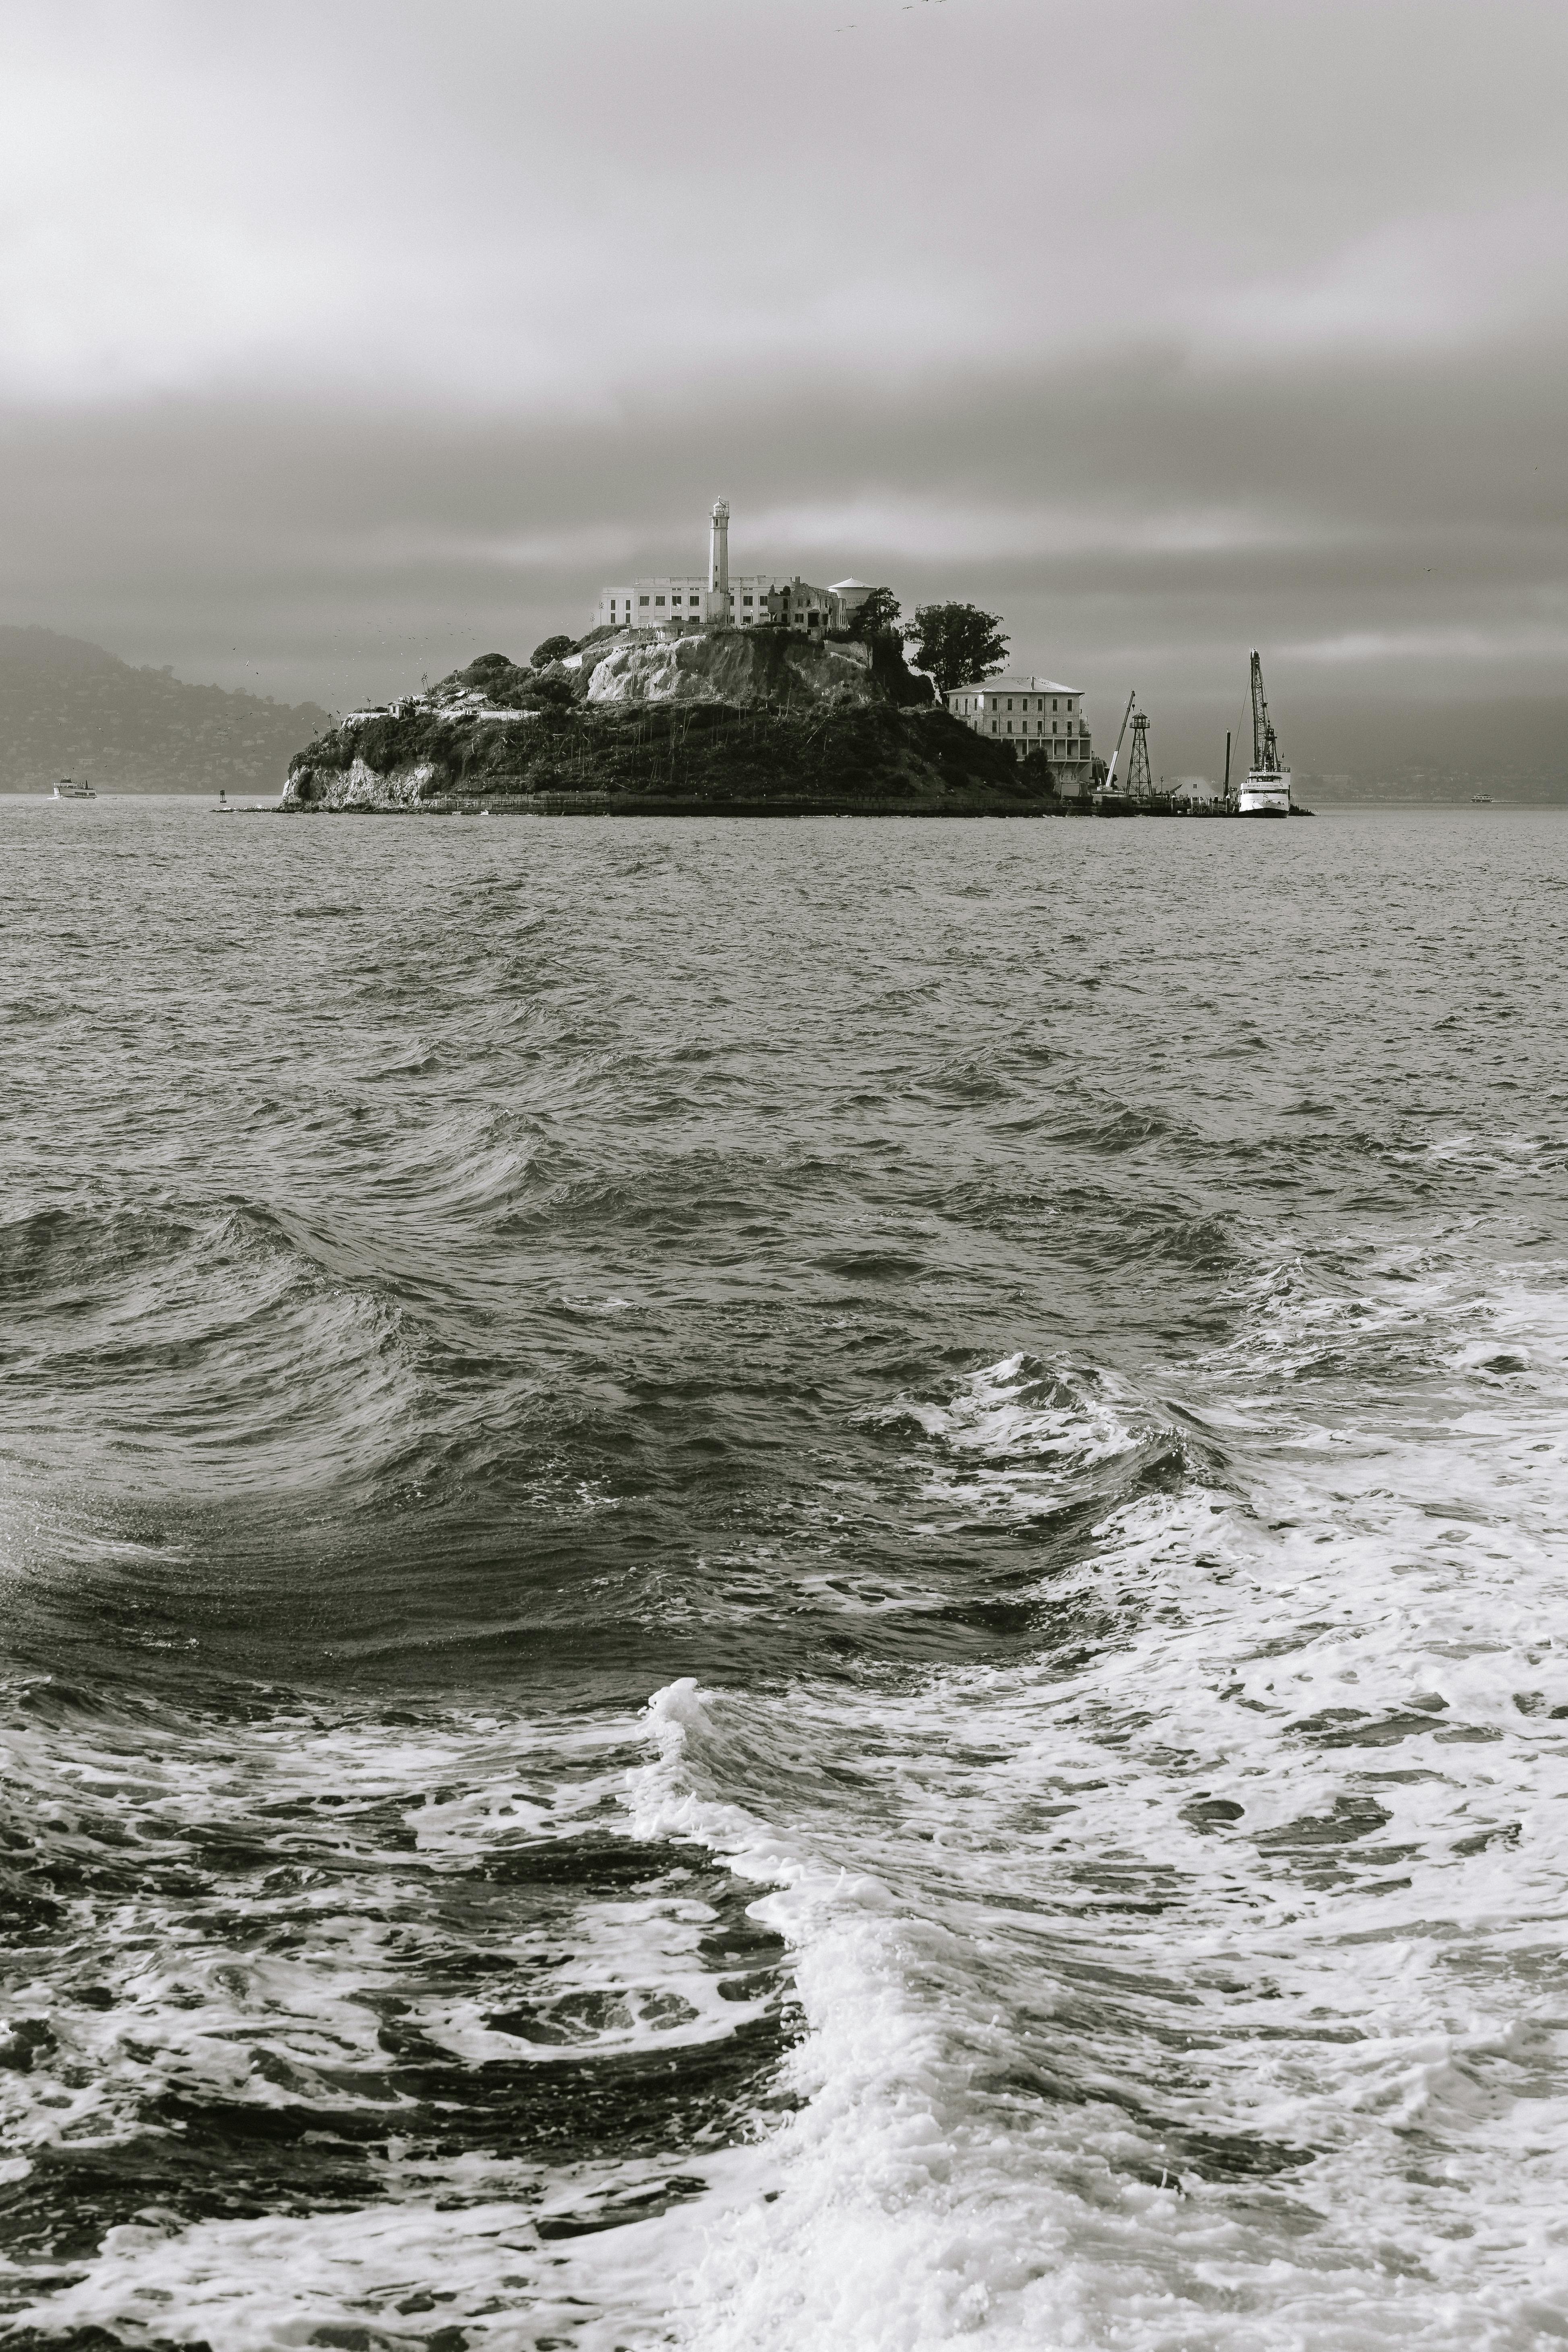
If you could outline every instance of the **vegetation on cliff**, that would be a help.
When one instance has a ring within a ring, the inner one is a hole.
[[[607,795],[613,805],[722,809],[1015,806],[1036,803],[1050,791],[1049,772],[1038,761],[1021,768],[1009,749],[978,735],[931,703],[929,684],[909,674],[896,645],[816,646],[781,631],[726,632],[674,640],[600,629],[562,653],[555,639],[538,650],[552,656],[538,667],[486,654],[431,690],[328,730],[294,760],[284,805],[300,807],[410,808]]]

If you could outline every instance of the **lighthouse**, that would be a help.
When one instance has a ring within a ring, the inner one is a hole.
[[[711,510],[710,566],[704,617],[710,626],[727,627],[731,621],[728,561],[728,531],[730,507],[727,499],[721,498],[714,502]]]
[[[731,581],[728,559],[729,500],[721,497],[711,504],[708,572],[654,575],[601,588],[595,626],[685,635],[702,629],[716,631],[781,628],[820,639],[842,631],[857,606],[871,593],[862,583],[848,579],[832,590],[779,572],[743,572]]]

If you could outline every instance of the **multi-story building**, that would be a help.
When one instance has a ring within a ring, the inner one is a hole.
[[[837,590],[807,583],[798,575],[760,573],[737,576],[731,581],[722,609],[700,575],[671,575],[649,577],[602,588],[595,614],[595,625],[695,629],[716,625],[783,625],[807,633],[837,630],[846,626],[853,606]]]
[[[783,625],[807,635],[842,630],[870,590],[852,578],[827,588],[805,582],[800,575],[760,573],[730,577],[728,567],[728,502],[720,499],[712,509],[709,575],[661,575],[605,586],[599,593],[594,625],[689,630],[706,627]]]
[[[948,710],[975,730],[1006,740],[1020,760],[1031,752],[1044,752],[1058,780],[1074,790],[1085,788],[1091,780],[1091,739],[1082,714],[1082,691],[1056,681],[1033,676],[1002,674],[965,684],[946,694]]]

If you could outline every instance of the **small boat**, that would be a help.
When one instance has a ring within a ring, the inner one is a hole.
[[[1479,793],[1472,796],[1472,803],[1479,805],[1490,805],[1492,798],[1489,794]]]
[[[92,799],[98,797],[86,779],[76,782],[68,777],[58,781],[54,787],[53,797],[57,800],[73,800]]]
[[[1254,738],[1253,764],[1239,792],[1237,814],[1245,817],[1287,818],[1290,814],[1290,771],[1280,762],[1274,727],[1268,714],[1264,690],[1259,650],[1251,652],[1251,692]]]

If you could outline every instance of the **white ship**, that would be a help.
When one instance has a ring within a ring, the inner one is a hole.
[[[1239,792],[1237,813],[1243,816],[1287,818],[1290,814],[1290,771],[1280,763],[1274,727],[1269,718],[1264,690],[1259,651],[1251,650],[1251,692],[1253,724],[1253,764]]]
[[[53,797],[58,800],[71,800],[89,799],[98,797],[87,781],[74,782],[69,777],[58,781],[54,787]]]

